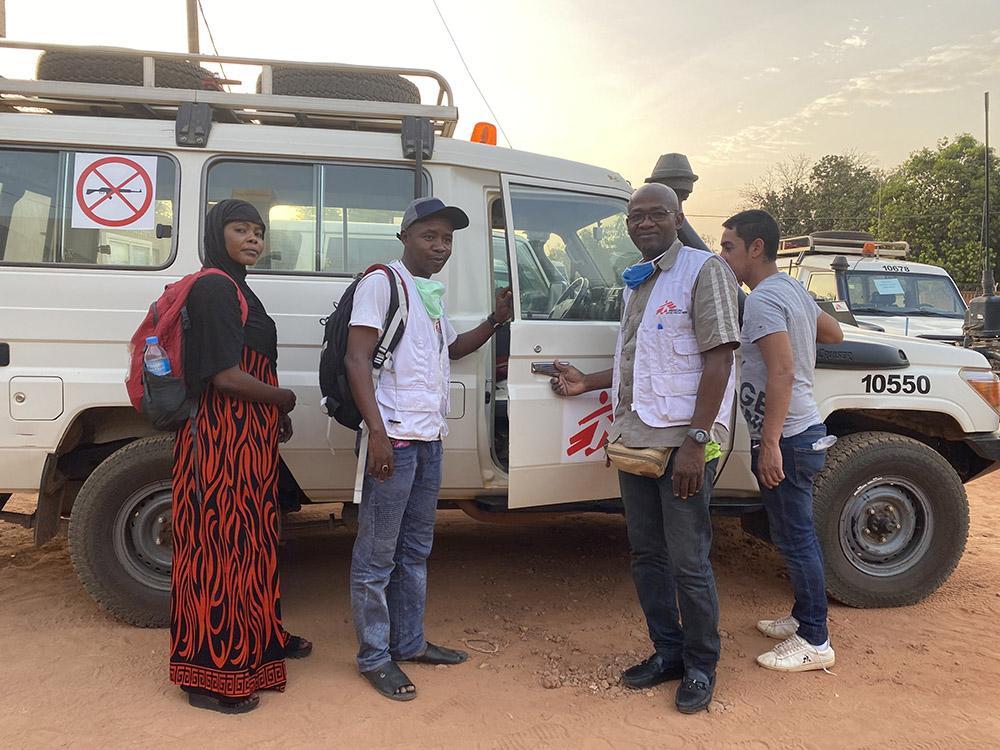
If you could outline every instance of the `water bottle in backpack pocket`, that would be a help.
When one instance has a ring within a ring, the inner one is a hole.
[[[157,336],[151,336],[146,338],[146,345],[143,356],[143,362],[146,373],[158,376],[163,376],[171,374],[171,368],[169,359],[159,344]]]

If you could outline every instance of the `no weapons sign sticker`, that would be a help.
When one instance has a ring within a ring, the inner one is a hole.
[[[72,228],[116,228],[130,230],[149,230],[155,227],[155,193],[157,157],[111,154],[77,153],[75,159],[72,222]]]

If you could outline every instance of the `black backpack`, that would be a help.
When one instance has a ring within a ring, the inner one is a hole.
[[[409,303],[407,288],[399,272],[383,264],[375,264],[357,276],[334,307],[333,312],[321,322],[325,328],[319,367],[319,383],[322,396],[321,403],[329,417],[348,428],[359,431],[363,420],[351,392],[346,371],[347,342],[355,292],[360,281],[370,273],[378,271],[384,272],[390,279],[390,302],[382,333],[378,341],[373,355],[372,372],[373,381],[377,381],[379,372],[398,345],[404,332]]]

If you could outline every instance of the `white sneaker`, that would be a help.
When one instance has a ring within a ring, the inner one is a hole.
[[[820,650],[797,635],[793,635],[767,652],[757,657],[757,663],[766,668],[779,671],[795,672],[826,669],[835,665],[835,653],[832,647],[828,645],[825,649]]]
[[[757,629],[765,635],[771,638],[779,640],[784,640],[796,634],[799,626],[797,619],[789,615],[775,620],[759,620],[756,625]]]

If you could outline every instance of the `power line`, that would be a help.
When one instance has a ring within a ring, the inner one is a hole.
[[[202,19],[204,23],[215,55],[220,56],[219,52],[202,4],[202,0],[197,0],[199,11]],[[223,65],[220,62],[219,65],[223,78],[228,80],[228,76],[226,73]],[[230,93],[231,91],[229,84],[225,84]]]
[[[437,0],[431,0],[440,19],[466,71],[494,120],[495,121],[509,148],[512,148],[511,142],[493,109],[472,73],[460,49],[454,36],[451,31],[439,6]]]
[[[841,221],[870,220],[872,215],[852,216],[814,216],[810,215],[790,216],[776,215],[775,218],[780,220],[801,221],[825,221],[836,220]],[[945,218],[969,216],[978,216],[981,211],[961,211],[957,212],[947,211],[917,214],[894,214],[893,218],[898,219]],[[690,218],[709,218],[728,219],[730,215],[688,213],[684,211],[684,215]],[[990,208],[990,215],[1000,216],[1000,208]]]

